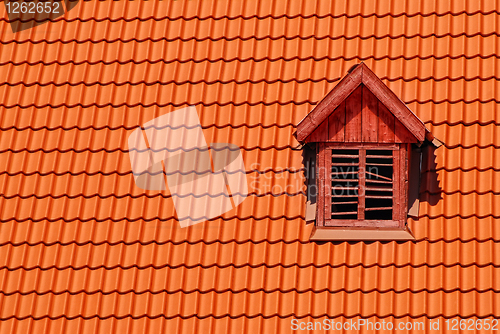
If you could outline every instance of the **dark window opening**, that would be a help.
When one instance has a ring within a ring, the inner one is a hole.
[[[392,213],[393,209],[393,150],[367,150],[366,152],[365,203],[365,219],[370,220],[391,220],[393,215]]]
[[[339,220],[393,220],[394,172],[393,150],[373,149],[331,149],[331,191],[330,195],[331,201],[330,216],[326,219]]]
[[[358,205],[359,173],[359,150],[352,150],[332,149],[331,186],[331,219],[358,219]]]

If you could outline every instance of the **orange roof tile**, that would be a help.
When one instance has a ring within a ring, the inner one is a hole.
[[[496,197],[500,192],[499,116],[500,18],[497,1],[376,1],[212,1],[82,1],[72,10],[51,22],[13,34],[6,12],[0,22],[0,320],[0,333],[124,333],[255,333],[290,333],[291,320],[320,321],[330,317],[343,322],[361,317],[375,320],[416,322],[459,317],[499,317],[500,215]],[[335,86],[351,66],[362,61],[398,95],[444,145],[435,150],[435,160],[423,165],[419,219],[409,219],[416,242],[363,242],[309,243],[312,225],[305,222],[305,168],[298,142],[291,136],[300,120]],[[244,203],[218,218],[186,228],[179,227],[170,193],[136,188],[128,153],[128,136],[138,127],[158,116],[195,104],[207,142],[228,142],[240,147],[251,189]]]

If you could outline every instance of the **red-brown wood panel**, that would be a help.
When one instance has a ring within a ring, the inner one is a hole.
[[[401,144],[401,148],[400,152],[401,162],[400,170],[402,175],[401,180],[402,178],[400,192],[399,196],[402,200],[402,205],[400,209],[400,220],[401,224],[400,227],[404,227],[406,223],[408,208],[408,198],[407,194],[408,188],[408,155],[411,144]]]
[[[385,143],[394,143],[395,137],[394,131],[395,125],[395,117],[379,100],[378,105],[378,115],[379,119],[378,126],[378,142]]]
[[[378,142],[378,100],[373,94],[367,87],[363,86],[362,91],[362,142]]]
[[[361,85],[355,90],[354,90],[346,100],[346,115],[345,138],[345,142],[361,142],[362,137],[361,134],[361,123],[362,91],[362,87]]]
[[[366,185],[365,181],[366,161],[366,149],[359,149],[359,167],[358,178],[359,182],[358,193],[358,220],[365,220],[365,199]]]
[[[323,120],[327,119],[331,112],[343,102],[349,94],[350,94],[361,84],[362,78],[362,70],[364,66],[357,66],[336,85],[315,107],[312,112],[307,115],[301,122],[297,128],[296,136],[299,141],[305,140],[309,133],[312,133],[317,123],[313,121],[318,119]]]
[[[328,139],[328,119],[327,119],[317,127],[310,135],[306,140],[306,142],[326,142]]]
[[[364,220],[342,219],[327,219],[322,226],[333,227],[366,227],[371,228],[375,227],[377,228],[381,227],[386,228],[397,228],[401,227],[400,221],[388,220]]]
[[[401,182],[401,155],[400,150],[394,150],[393,153],[393,221],[401,221],[401,196],[400,192]]]
[[[345,127],[346,119],[345,106],[345,102],[346,101],[342,102],[328,118],[329,130],[329,141],[334,142],[344,142],[345,136]]]
[[[400,121],[396,119],[395,122],[395,142],[400,143],[415,143],[418,141]]]
[[[318,143],[317,160],[317,211],[316,220],[318,226],[324,226],[325,218],[325,173],[325,143]]]
[[[324,158],[325,164],[324,168],[325,182],[324,194],[325,198],[325,219],[330,220],[332,216],[332,186],[331,188],[332,182],[331,172],[332,158],[332,148],[325,144],[324,154]]]

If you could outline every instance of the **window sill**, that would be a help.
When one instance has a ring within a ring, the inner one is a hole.
[[[310,241],[355,241],[411,241],[416,239],[408,227],[402,228],[358,228],[352,227],[348,228],[338,227],[315,227],[312,231]]]

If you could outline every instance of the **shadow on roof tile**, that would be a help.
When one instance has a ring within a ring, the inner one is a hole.
[[[440,185],[440,181],[438,179],[437,169],[436,154],[435,152],[437,148],[432,145],[427,145],[422,148],[422,166],[421,170],[423,171],[420,187],[420,201],[426,202],[432,206],[435,206],[442,198],[442,189]]]

